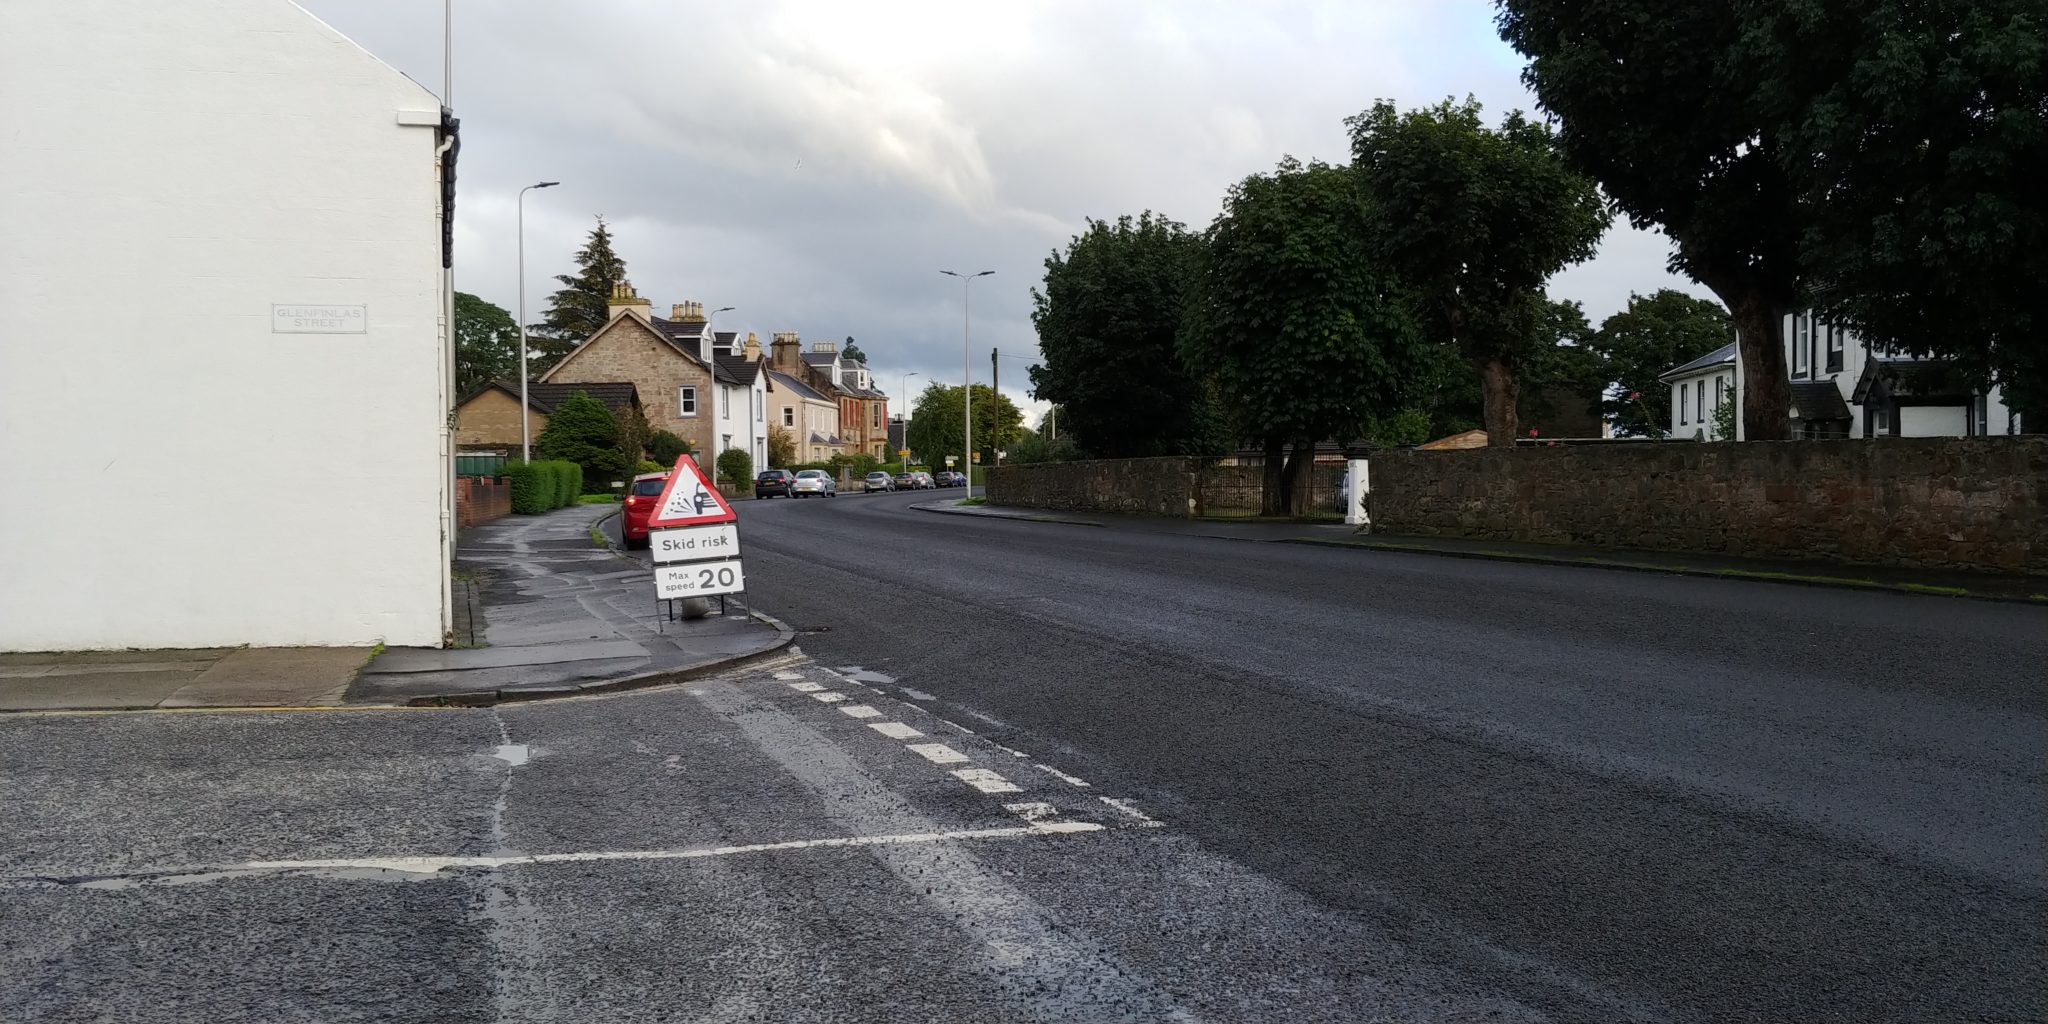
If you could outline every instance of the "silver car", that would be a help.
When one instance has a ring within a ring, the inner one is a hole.
[[[791,497],[817,496],[836,497],[836,484],[830,474],[823,470],[811,469],[799,471],[790,486]]]

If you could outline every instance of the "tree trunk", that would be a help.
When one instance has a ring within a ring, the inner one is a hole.
[[[1278,483],[1280,505],[1277,510],[1269,511],[1264,514],[1285,516],[1296,514],[1299,504],[1296,489],[1300,486],[1304,463],[1313,457],[1313,441],[1302,441],[1296,440],[1291,458],[1287,458]]]
[[[1745,440],[1786,440],[1792,436],[1790,417],[1792,402],[1783,338],[1783,308],[1758,292],[1745,292],[1729,302],[1743,366],[1740,394]]]
[[[1295,442],[1294,455],[1289,465],[1292,481],[1288,489],[1290,497],[1290,513],[1294,515],[1306,515],[1313,507],[1313,488],[1315,457],[1315,442],[1310,439]]]
[[[1488,447],[1511,447],[1515,445],[1519,426],[1517,411],[1520,382],[1513,368],[1500,358],[1473,360],[1481,378],[1483,395],[1483,412]]]
[[[1285,442],[1276,438],[1269,438],[1264,441],[1264,457],[1260,515],[1265,516],[1280,516],[1286,514],[1287,498],[1284,473],[1285,461]]]

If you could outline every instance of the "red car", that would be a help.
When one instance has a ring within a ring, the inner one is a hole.
[[[628,549],[645,546],[650,542],[648,522],[670,477],[668,472],[637,475],[633,480],[624,500],[621,530],[624,546]]]

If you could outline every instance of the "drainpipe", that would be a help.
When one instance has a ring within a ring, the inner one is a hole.
[[[435,152],[437,175],[442,184],[441,214],[444,236],[442,259],[442,311],[439,340],[441,346],[440,373],[440,406],[446,411],[440,434],[444,499],[441,503],[442,556],[440,570],[441,620],[445,647],[453,643],[452,563],[456,549],[456,464],[453,438],[456,416],[456,346],[454,341],[455,293],[452,266],[452,183],[454,156],[458,142],[459,123],[444,106],[441,140]]]

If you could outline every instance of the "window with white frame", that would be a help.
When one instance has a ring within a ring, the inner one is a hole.
[[[693,417],[697,415],[697,389],[692,386],[683,386],[678,388],[678,415],[682,417]]]
[[[1714,393],[1714,402],[1712,408],[1714,413],[1718,414],[1724,400],[1724,392],[1725,378],[1717,375],[1714,379],[1715,386]]]
[[[1795,314],[1793,321],[1793,376],[1807,376],[1810,369],[1811,320],[1806,314]]]
[[[1824,341],[1823,345],[1826,355],[1826,372],[1837,373],[1844,369],[1844,343],[1843,330],[1839,327],[1824,323],[1821,327]]]
[[[1685,425],[1690,421],[1688,412],[1691,392],[1690,388],[1681,383],[1677,389],[1679,402],[1678,411],[1678,421],[1680,425]]]
[[[1696,386],[1696,393],[1695,408],[1698,414],[1698,419],[1703,423],[1707,422],[1707,412],[1705,391],[1706,379],[1700,379]]]
[[[750,390],[750,402],[754,407],[755,418],[756,422],[763,422],[765,417],[765,396],[758,391]]]
[[[717,415],[722,419],[730,419],[730,404],[729,389],[722,387],[717,387]]]

